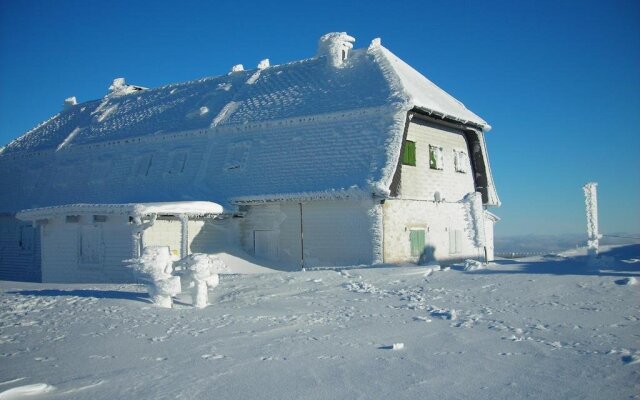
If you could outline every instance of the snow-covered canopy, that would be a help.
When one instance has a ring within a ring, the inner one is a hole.
[[[65,215],[125,215],[133,217],[143,217],[151,215],[195,216],[216,215],[223,213],[223,207],[216,203],[203,201],[183,201],[178,202],[139,203],[123,204],[73,204],[58,206],[36,208],[21,211],[15,216],[22,220],[31,221]]]

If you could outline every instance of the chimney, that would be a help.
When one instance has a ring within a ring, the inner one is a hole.
[[[341,67],[347,59],[350,51],[353,47],[353,42],[355,42],[355,38],[351,37],[345,32],[332,32],[324,35],[320,38],[318,45],[318,49],[316,57],[320,58],[324,56],[327,57],[329,64],[335,67]]]

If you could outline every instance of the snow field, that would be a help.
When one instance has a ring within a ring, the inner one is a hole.
[[[0,383],[0,396],[9,396],[5,391],[40,384],[55,388],[38,394],[37,398],[50,399],[176,398],[189,399],[223,398],[334,399],[371,398],[413,399],[422,397],[491,399],[502,398],[588,399],[631,398],[640,391],[640,370],[638,285],[621,285],[615,281],[639,275],[638,264],[616,261],[609,270],[589,271],[583,260],[532,258],[517,262],[505,260],[471,272],[456,268],[445,271],[429,267],[378,268],[223,276],[219,286],[209,293],[210,307],[201,310],[190,306],[190,297],[178,297],[172,310],[152,307],[142,287],[135,285],[74,285],[4,282],[0,283]]]

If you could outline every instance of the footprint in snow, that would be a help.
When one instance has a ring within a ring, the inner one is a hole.
[[[627,365],[632,365],[640,363],[640,355],[636,354],[631,355],[630,353],[630,355],[626,355],[621,358],[623,362]]]

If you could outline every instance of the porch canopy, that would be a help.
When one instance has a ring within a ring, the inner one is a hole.
[[[175,202],[134,203],[118,204],[72,204],[23,210],[17,213],[16,216],[19,220],[30,221],[45,220],[56,216],[69,215],[125,215],[135,218],[141,218],[154,215],[163,215],[191,217],[197,217],[218,215],[223,214],[224,211],[222,206],[216,203],[204,201],[180,201]]]

